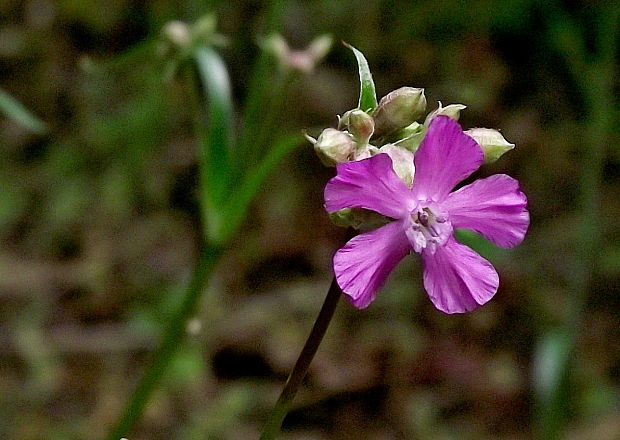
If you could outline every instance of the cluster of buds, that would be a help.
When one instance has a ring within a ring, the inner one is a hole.
[[[455,120],[459,120],[460,112],[467,107],[461,104],[451,104],[444,107],[440,101],[436,109],[427,114],[422,123],[419,122],[426,111],[427,103],[423,88],[402,87],[389,93],[381,99],[373,111],[365,111],[358,108],[345,112],[339,119],[338,128],[326,128],[316,140],[306,134],[307,139],[312,143],[318,156],[326,166],[334,166],[340,163],[364,159],[378,153],[386,153],[391,157],[396,172],[403,181],[411,187],[414,173],[412,156],[419,146],[432,119],[439,115],[447,116]],[[498,130],[485,128],[474,128],[464,132],[477,142],[483,150],[486,164],[496,161],[506,152],[514,148],[514,144],[508,142]]]
[[[379,153],[384,153],[390,156],[394,171],[403,182],[412,188],[415,171],[413,157],[426,133],[432,119],[439,115],[446,116],[458,121],[461,111],[467,107],[461,104],[452,104],[444,107],[441,103],[423,119],[427,105],[424,88],[402,87],[389,93],[380,100],[375,108],[367,111],[357,108],[347,111],[339,119],[338,128],[327,128],[315,139],[306,134],[306,138],[313,144],[316,153],[325,166],[334,166],[347,162],[365,159]],[[497,129],[475,128],[464,132],[479,144],[483,150],[486,163],[494,162],[506,152],[514,148],[514,144],[508,142]],[[333,221],[342,226],[352,226],[357,229],[372,229],[390,220],[377,214],[360,209],[345,209],[331,214]]]
[[[198,19],[195,23],[191,24],[176,20],[171,21],[165,24],[161,32],[161,37],[157,49],[158,54],[167,64],[164,68],[164,77],[171,79],[175,74],[180,64],[191,56],[192,51],[197,47],[202,46],[224,46],[227,42],[225,37],[216,31],[217,20],[214,15],[208,14]]]

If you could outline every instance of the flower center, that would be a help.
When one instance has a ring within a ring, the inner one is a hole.
[[[417,253],[421,253],[424,249],[428,249],[432,253],[436,252],[437,247],[444,245],[452,233],[453,229],[451,224],[448,220],[447,214],[443,212],[435,206],[424,206],[419,205],[410,214],[411,223],[407,229],[406,234],[413,248]]]

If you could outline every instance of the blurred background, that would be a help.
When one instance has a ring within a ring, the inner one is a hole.
[[[331,34],[336,44],[323,62],[289,89],[277,126],[300,133],[299,147],[278,166],[258,195],[240,233],[223,256],[188,327],[188,336],[130,439],[256,439],[309,332],[331,282],[331,256],[343,244],[344,231],[331,224],[322,207],[322,188],[335,171],[322,166],[301,134],[303,128],[315,136],[356,105],[359,86],[355,58],[339,41],[347,41],[365,53],[380,97],[401,86],[425,87],[430,112],[438,102],[467,104],[460,121],[463,127],[497,127],[517,148],[475,174],[479,177],[501,172],[519,179],[528,198],[533,223],[524,243],[514,250],[501,250],[470,236],[471,244],[497,267],[502,283],[494,300],[472,314],[447,316],[434,309],[422,288],[420,261],[411,257],[402,262],[372,306],[359,312],[343,299],[285,425],[282,439],[620,439],[620,150],[615,128],[619,123],[618,8],[614,1],[456,0],[281,1],[283,19],[277,28],[293,48],[304,49],[318,34]],[[264,26],[266,1],[168,1],[3,0],[0,4],[0,87],[45,123],[29,125],[3,114],[0,118],[0,435],[5,440],[103,439],[134,388],[193,270],[200,238],[197,147],[185,78],[168,76],[156,44],[162,27],[171,20],[194,21],[211,11],[229,44],[217,50],[229,67],[236,109],[242,109]],[[264,88],[271,93],[272,80],[264,77]]]

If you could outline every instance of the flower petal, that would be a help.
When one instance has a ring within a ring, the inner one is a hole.
[[[382,287],[391,271],[410,251],[410,246],[404,231],[403,221],[394,221],[378,229],[358,235],[352,239],[335,254],[333,261],[336,280],[343,291],[347,295],[354,306],[361,309],[367,307],[374,299],[378,291]]]
[[[470,248],[457,242],[452,236],[445,245],[437,249],[435,253],[426,252],[422,254],[424,269],[424,286],[431,300],[436,308],[446,313],[462,313],[470,311],[484,304],[492,298],[496,292],[499,284],[498,274],[490,263]]]
[[[520,191],[518,181],[509,176],[503,174],[499,174],[478,180],[450,194],[442,204],[443,208],[449,212],[451,222],[454,227],[470,229],[479,233],[497,245],[506,248],[514,247],[522,242],[529,225],[529,215],[526,196]]]
[[[484,157],[481,147],[470,137],[464,134],[459,124],[454,120],[446,116],[436,116],[431,122],[427,132],[419,148],[416,152],[414,161],[416,173],[414,178],[413,191],[418,200],[432,200],[437,202],[442,201],[457,184],[479,168],[483,161]]]
[[[403,181],[399,179],[392,167],[392,159],[386,154],[378,154],[370,158],[359,161],[350,162],[338,165],[337,170],[337,175],[328,182],[325,188],[324,194],[326,210],[331,213],[344,208],[362,208],[371,210],[392,218],[401,218],[408,215],[415,203],[410,190]]]

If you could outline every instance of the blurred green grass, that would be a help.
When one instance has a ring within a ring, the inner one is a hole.
[[[287,1],[282,31],[293,46],[304,47],[316,34],[329,33],[360,48],[369,60],[380,96],[402,85],[425,87],[430,102],[465,103],[462,125],[496,127],[518,148],[480,173],[506,172],[518,178],[529,198],[533,226],[523,246],[511,252],[488,251],[501,276],[501,289],[491,304],[468,316],[445,316],[435,311],[425,296],[416,262],[401,265],[372,308],[360,313],[342,302],[282,438],[527,439],[536,436],[532,363],[539,336],[569,319],[575,262],[585,252],[596,253],[572,366],[567,439],[620,438],[618,399],[620,375],[619,310],[620,244],[618,140],[610,136],[603,160],[600,211],[590,213],[600,221],[601,241],[595,249],[580,249],[580,162],[589,146],[582,139],[589,118],[586,98],[574,75],[546,30],[568,13],[584,31],[585,59],[594,59],[597,7],[584,2],[559,2],[555,11],[528,0],[459,2],[446,0],[415,2]],[[0,437],[12,440],[102,438],[130,393],[192,269],[199,232],[197,145],[182,79],[166,81],[153,41],[168,19],[194,19],[211,8],[217,12],[220,32],[229,37],[230,45],[219,51],[231,70],[235,103],[243,103],[263,18],[263,2],[113,2],[109,4],[40,0],[7,0],[0,5],[0,86],[46,123],[49,131],[41,136],[4,117],[0,118],[0,241]],[[255,438],[312,324],[330,280],[330,257],[340,244],[344,233],[331,225],[322,209],[322,187],[330,175],[307,148],[299,150],[277,169],[255,202],[241,234],[221,262],[191,334],[133,439],[184,438],[235,439]],[[313,74],[301,80],[291,94],[279,125],[291,131],[336,125],[335,116],[357,105],[356,63],[345,47],[337,47]],[[608,112],[618,121],[617,97]]]

